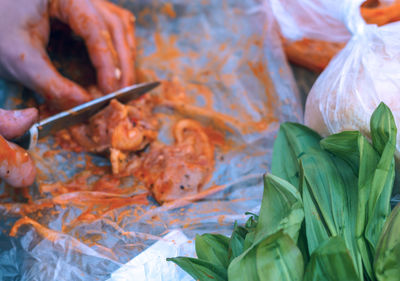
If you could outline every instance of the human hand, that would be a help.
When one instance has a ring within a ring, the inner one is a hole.
[[[24,187],[29,186],[35,181],[36,171],[34,163],[27,152],[20,147],[7,141],[6,139],[12,139],[22,135],[27,131],[38,118],[38,111],[32,107],[28,109],[20,110],[6,110],[0,109],[0,177],[9,184],[15,187]]]
[[[98,85],[104,94],[134,83],[134,75],[135,43],[134,38],[134,17],[130,12],[104,0],[0,0],[0,76],[20,82],[27,87],[40,93],[53,108],[60,110],[66,109],[89,100],[90,96],[82,87],[62,76],[51,63],[45,48],[48,42],[50,29],[49,18],[55,18],[70,26],[73,31],[84,39],[91,60],[97,72]]]

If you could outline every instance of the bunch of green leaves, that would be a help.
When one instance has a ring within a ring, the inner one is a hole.
[[[271,174],[264,176],[264,190],[259,217],[253,214],[244,226],[235,225],[230,237],[217,234],[204,234],[196,237],[195,243],[197,258],[181,257],[167,259],[176,263],[197,280],[236,280],[245,281],[270,280],[283,281],[340,280],[385,281],[400,280],[400,267],[396,264],[400,257],[400,207],[395,208],[390,215],[390,200],[394,179],[394,156],[397,131],[393,117],[387,105],[380,104],[371,117],[370,128],[370,136],[371,142],[358,131],[348,131],[333,135],[323,139],[316,133],[303,125],[292,123],[285,123],[281,125],[274,147]]]

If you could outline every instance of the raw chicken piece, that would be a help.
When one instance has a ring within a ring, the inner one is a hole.
[[[173,129],[175,145],[167,145],[154,141],[157,137],[158,121],[153,114],[154,100],[145,97],[125,105],[114,100],[104,109],[92,117],[87,124],[75,126],[71,131],[73,138],[87,150],[98,153],[108,151],[113,175],[120,177],[134,175],[144,182],[159,203],[180,198],[186,195],[196,194],[201,187],[210,179],[214,166],[214,146],[200,124],[193,120],[185,119],[178,122]],[[148,145],[148,149],[144,150]]]
[[[121,104],[116,100],[112,100],[108,106],[95,115],[91,117],[88,124],[80,124],[70,129],[71,134],[76,141],[88,151],[97,152],[104,152],[111,148],[124,151],[137,151],[142,149],[150,142],[156,138],[157,134],[156,130],[158,123],[151,114],[152,106],[144,106],[151,102],[144,99],[128,105]]]
[[[144,158],[143,164],[144,178],[150,188],[156,200],[160,203],[180,198],[185,195],[196,194],[199,190],[209,179],[214,168],[214,149],[203,129],[198,122],[186,119],[178,122],[174,129],[175,144],[171,146],[159,145],[152,146],[149,152]]]
[[[111,162],[114,173],[124,173],[133,174],[140,178],[144,181],[151,191],[156,200],[160,203],[177,199],[184,196],[196,194],[203,185],[210,179],[214,166],[214,147],[200,124],[193,120],[185,119],[178,122],[174,128],[174,132],[175,144],[170,146],[159,143],[152,143],[148,152],[144,153],[140,156],[135,155],[129,156],[115,149],[111,151]]]

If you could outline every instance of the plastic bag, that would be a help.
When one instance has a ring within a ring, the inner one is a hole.
[[[289,0],[270,0],[265,3],[270,6],[280,27],[281,32],[284,37],[291,40],[298,40],[304,38],[335,42],[346,42],[350,37],[350,32],[359,27],[359,16],[351,21],[347,21],[345,17],[355,14],[354,10],[365,0],[346,1],[324,0],[326,1],[310,0],[291,1]],[[345,28],[348,23],[349,30]],[[351,25],[356,24],[355,27]]]
[[[296,14],[287,13],[281,16],[292,19],[292,25],[287,24],[288,20],[280,21],[281,30],[287,30],[286,35],[294,37],[295,33],[308,37],[314,36],[315,39],[330,39],[340,38],[346,28],[352,36],[345,48],[336,55],[319,77],[313,86],[307,98],[305,113],[305,123],[324,136],[346,130],[359,130],[369,137],[369,121],[373,111],[382,101],[388,105],[392,111],[398,127],[400,123],[400,74],[398,70],[400,66],[400,23],[392,23],[380,27],[367,24],[363,21],[359,11],[362,1],[333,1],[301,0],[291,7],[292,11],[299,6],[306,10],[311,7],[319,7],[312,10],[315,17],[313,28],[319,28],[318,32],[310,32],[309,26],[302,26]],[[396,158],[400,157],[400,135],[398,133]],[[288,31],[295,27],[298,31],[292,34]],[[325,29],[332,26],[338,27],[340,29]],[[324,36],[319,37],[319,32],[326,32]],[[278,22],[280,16],[276,15]],[[275,0],[271,0],[274,4]]]
[[[356,34],[345,47],[331,62],[315,83],[308,96],[306,106],[305,120],[306,124],[315,129],[324,135],[341,131],[357,129],[369,137],[369,120],[372,113],[381,101],[387,104],[393,112],[397,125],[400,125],[400,104],[398,100],[400,96],[400,76],[398,70],[400,66],[400,23],[395,23],[380,27],[365,24],[365,30],[363,34]],[[397,152],[400,148],[400,141],[398,137],[397,146]]]
[[[173,204],[158,205],[147,193],[142,184],[133,178],[122,178],[115,189],[111,178],[106,178],[97,186],[109,167],[109,161],[101,156],[84,153],[73,153],[54,147],[54,139],[50,138],[40,143],[38,149],[33,152],[39,171],[38,183],[24,197],[29,203],[16,203],[9,194],[17,191],[1,185],[0,226],[2,233],[0,247],[0,271],[4,279],[21,280],[106,280],[117,270],[176,228],[192,241],[197,233],[214,232],[230,235],[235,220],[242,224],[246,219],[245,211],[257,212],[261,203],[262,191],[262,176],[268,169],[272,154],[273,141],[280,123],[284,121],[302,121],[302,109],[295,83],[282,51],[277,30],[266,14],[256,9],[260,5],[259,1],[216,0],[194,1],[184,0],[162,1],[119,1],[134,13],[137,19],[136,24],[138,76],[143,80],[159,79],[177,86],[172,94],[180,95],[180,91],[185,92],[189,101],[185,106],[171,102],[169,107],[158,110],[162,121],[159,140],[168,143],[172,140],[170,127],[177,118],[192,118],[223,133],[227,146],[216,150],[216,164],[213,177],[204,189],[219,191],[196,202],[187,197]],[[27,106],[16,102],[21,99],[26,100],[30,96],[17,85],[0,81],[0,101],[2,106],[9,108]],[[150,276],[159,276],[161,281],[175,275],[169,271],[157,273],[163,269],[153,264],[135,262]],[[86,180],[92,182],[88,189],[80,184]],[[128,270],[125,280],[135,280]],[[78,175],[73,185],[66,182]],[[155,94],[162,94],[164,88],[160,87]],[[172,256],[184,253],[177,250]]]

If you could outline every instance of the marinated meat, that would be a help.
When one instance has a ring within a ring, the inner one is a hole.
[[[203,128],[199,123],[193,120],[185,119],[178,122],[174,128],[175,145],[166,145],[161,143],[155,142],[151,144],[148,152],[144,153],[140,156],[136,155],[128,155],[114,148],[111,153],[111,160],[113,172],[117,174],[133,174],[142,179],[150,189],[155,199],[160,203],[177,199],[187,195],[196,194],[199,190],[211,177],[214,166],[214,148]]]
[[[210,179],[214,166],[214,146],[202,126],[196,121],[187,119],[181,120],[172,128],[175,142],[172,146],[153,141],[157,138],[158,121],[152,113],[154,105],[151,98],[144,98],[127,105],[122,104],[114,100],[104,109],[92,117],[87,124],[76,126],[70,130],[73,137],[85,150],[98,153],[109,152],[109,156],[113,175],[120,177],[133,175],[142,180],[153,194],[156,200],[160,203],[180,198],[186,195],[196,194],[201,187]]]
[[[151,191],[156,200],[161,203],[183,197],[185,195],[196,194],[201,187],[208,181],[211,176],[214,166],[214,147],[210,142],[201,125],[195,121],[186,119],[178,122],[174,129],[175,144],[171,146],[160,144],[152,146],[148,154],[144,157],[142,167],[144,179],[147,185],[151,187]]]
[[[90,118],[88,124],[82,124],[75,126],[70,129],[71,134],[76,141],[88,151],[97,152],[103,152],[113,148],[124,151],[135,151],[143,149],[147,144],[155,139],[157,135],[157,128],[158,122],[151,114],[151,106],[147,105],[150,102],[146,98],[127,105],[121,104],[116,100],[112,100],[106,108]]]

